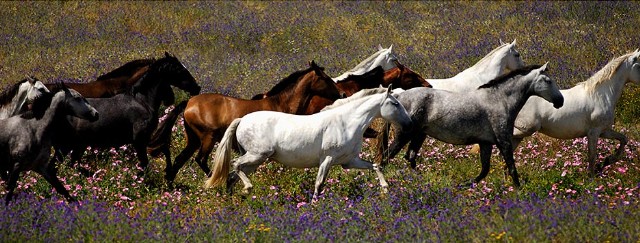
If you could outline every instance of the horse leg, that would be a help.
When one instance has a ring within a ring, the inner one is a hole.
[[[55,188],[57,192],[64,196],[67,201],[69,202],[73,202],[77,201],[76,199],[72,197],[66,189],[59,180],[57,176],[57,170],[55,166],[55,164],[49,164],[45,167],[40,167],[35,171],[42,176]]]
[[[417,155],[421,148],[427,136],[426,133],[420,132],[415,134],[413,138],[412,138],[406,153],[405,155],[405,159],[407,159],[410,163],[412,168],[415,169],[417,165],[416,166],[416,161]]]
[[[599,136],[606,139],[615,139],[619,141],[619,145],[614,155],[611,155],[605,158],[605,159],[601,165],[597,166],[597,172],[600,173],[605,167],[610,165],[614,163],[619,160],[622,156],[625,147],[628,141],[626,137],[626,136],[621,133],[614,131],[610,129],[607,129]]]
[[[85,148],[76,148],[71,151],[70,159],[69,163],[72,167],[76,167],[77,170],[86,177],[90,177],[93,173],[89,170],[83,167],[78,163],[81,159],[84,153]],[[66,152],[61,150],[61,154],[63,154]],[[69,152],[67,151],[66,151],[67,154]]]
[[[8,206],[13,196],[14,191],[17,185],[17,181],[19,177],[20,172],[18,169],[14,168],[9,175],[9,179],[7,185],[8,192],[5,198],[5,205]]]
[[[512,178],[514,184],[516,188],[520,188],[519,178],[515,165],[515,161],[513,155],[513,151],[511,142],[511,138],[507,139],[499,139],[496,145],[505,161],[508,171]],[[490,150],[489,153],[491,152]]]
[[[133,145],[136,152],[136,155],[139,161],[139,165],[142,170],[139,174],[138,176],[142,176],[147,174],[149,161],[147,154],[146,145],[148,143],[137,143]]]
[[[381,163],[382,166],[386,165],[386,164],[390,159],[395,157],[400,150],[410,141],[411,137],[411,132],[404,132],[400,130],[402,129],[396,129],[395,132],[395,138],[391,145],[389,147],[387,151],[382,151],[383,155]]]
[[[200,145],[200,138],[190,127],[187,123],[184,124],[185,131],[187,135],[187,144],[186,146],[175,159],[170,171],[166,171],[165,178],[170,184],[173,182],[176,176],[179,171],[184,165],[193,155]]]
[[[333,158],[330,156],[326,156],[324,160],[320,164],[316,180],[315,185],[314,193],[312,197],[312,202],[316,200],[320,192],[322,191],[324,183],[328,174],[333,161]]]
[[[233,170],[237,175],[244,184],[243,193],[248,195],[253,186],[247,176],[247,174],[253,173],[259,165],[263,163],[268,157],[268,155],[247,153],[236,160],[233,166]]]
[[[479,175],[468,183],[461,186],[465,187],[469,187],[474,183],[478,183],[485,178],[490,170],[490,164],[491,154],[493,146],[494,145],[490,144],[482,143],[484,144],[479,144],[478,143],[479,147],[481,166],[481,171]]]
[[[212,135],[214,136],[206,136],[208,137],[206,138],[211,137],[211,139],[205,139],[201,141],[201,144],[200,149],[195,159],[200,168],[202,169],[206,176],[210,176],[211,172],[210,168],[208,166],[208,160],[216,142],[221,140],[222,138],[223,137],[216,135]]]
[[[363,160],[360,158],[356,157],[348,163],[341,166],[345,169],[367,169],[374,170],[379,180],[380,185],[383,193],[387,193],[388,191],[388,184],[384,177],[384,176],[380,170],[378,165],[368,161]]]
[[[596,176],[598,173],[596,166],[597,146],[598,138],[600,135],[601,131],[597,129],[591,129],[587,134],[588,145],[587,143],[588,151],[588,161],[589,165],[588,166],[589,172],[591,176]]]

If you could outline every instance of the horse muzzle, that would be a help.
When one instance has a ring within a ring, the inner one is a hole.
[[[553,104],[554,106],[554,108],[558,109],[562,107],[564,102],[564,98],[562,96],[561,98],[554,100]]]

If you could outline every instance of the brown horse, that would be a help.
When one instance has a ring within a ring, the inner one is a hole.
[[[137,60],[134,60],[127,63],[106,74],[99,76],[95,81],[86,83],[63,83],[68,87],[77,91],[84,97],[89,98],[107,98],[126,91],[148,71],[150,65],[156,61],[156,59],[141,59]],[[45,84],[50,89],[54,87],[56,83]],[[166,53],[164,54],[167,56],[170,54]]]
[[[350,75],[343,80],[337,82],[337,87],[348,96],[349,96],[363,89],[376,88],[380,86],[387,87],[390,85],[395,88],[408,89],[418,87],[432,87],[423,77],[403,65],[396,60],[396,67],[388,70],[380,77],[377,76],[377,68],[374,69],[362,75]],[[313,114],[318,112],[326,106],[333,103],[333,101],[322,97],[314,96],[304,114]]]
[[[147,148],[151,154],[157,154],[157,150],[167,149],[170,139],[170,132],[179,115],[183,110],[184,124],[187,137],[187,145],[175,159],[175,163],[171,168],[167,168],[165,178],[171,183],[175,178],[180,169],[193,154],[200,149],[195,159],[202,170],[209,176],[208,159],[215,143],[220,141],[226,129],[233,120],[255,111],[266,110],[300,114],[305,111],[311,97],[315,95],[331,100],[335,100],[341,97],[340,92],[331,78],[325,74],[322,68],[312,61],[308,69],[293,73],[276,85],[267,94],[268,98],[257,100],[245,100],[217,94],[201,94],[193,97],[185,104],[178,105],[158,127],[162,134],[156,134]]]

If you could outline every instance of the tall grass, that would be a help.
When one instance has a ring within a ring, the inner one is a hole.
[[[637,225],[640,183],[637,145],[640,96],[637,87],[627,86],[617,108],[616,130],[622,130],[631,140],[623,160],[611,166],[600,177],[590,178],[586,172],[586,139],[560,141],[537,135],[524,141],[515,154],[523,186],[517,191],[503,174],[503,161],[497,154],[492,161],[492,170],[485,180],[470,188],[457,187],[460,183],[474,177],[480,169],[478,156],[466,154],[467,148],[429,140],[424,145],[415,171],[399,156],[383,171],[390,184],[390,193],[381,195],[374,174],[366,171],[332,169],[322,198],[317,203],[308,204],[317,171],[285,168],[275,163],[266,164],[250,177],[255,187],[251,195],[227,195],[222,189],[208,190],[201,188],[206,177],[195,163],[189,163],[178,175],[175,187],[166,186],[163,177],[164,161],[157,159],[150,164],[151,172],[144,178],[137,177],[137,160],[128,146],[105,151],[88,149],[82,163],[95,173],[87,178],[67,164],[59,164],[60,177],[72,194],[81,200],[77,205],[64,202],[45,180],[34,173],[24,173],[19,182],[16,199],[8,207],[0,206],[0,241],[242,241],[596,241],[638,241],[640,229]],[[60,80],[86,82],[133,59],[159,57],[166,51],[176,54],[206,91],[246,98],[265,91],[292,72],[305,68],[309,60],[316,60],[332,76],[338,76],[374,52],[379,44],[393,47],[401,62],[425,77],[440,78],[452,76],[472,65],[503,41],[517,40],[517,46],[526,64],[539,64],[549,61],[550,74],[564,89],[585,80],[612,59],[640,47],[637,31],[640,19],[636,2],[0,2],[0,80],[6,86],[30,74],[49,82]],[[179,124],[174,135],[172,150],[175,156],[184,147],[185,139]],[[600,162],[617,145],[604,140],[598,145]],[[371,141],[366,141],[362,155],[366,159],[372,159]]]

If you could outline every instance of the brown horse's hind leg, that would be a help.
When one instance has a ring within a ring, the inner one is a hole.
[[[169,183],[173,182],[176,176],[179,171],[184,165],[193,155],[200,145],[200,137],[186,122],[184,126],[187,139],[187,144],[186,146],[175,159],[170,171],[166,171],[165,178]]]
[[[203,171],[204,172],[206,176],[210,176],[211,171],[209,167],[208,166],[208,160],[216,142],[220,141],[223,137],[219,134],[215,134],[211,136],[207,136],[205,137],[210,139],[204,139],[201,143],[200,149],[195,159],[197,163]]]

